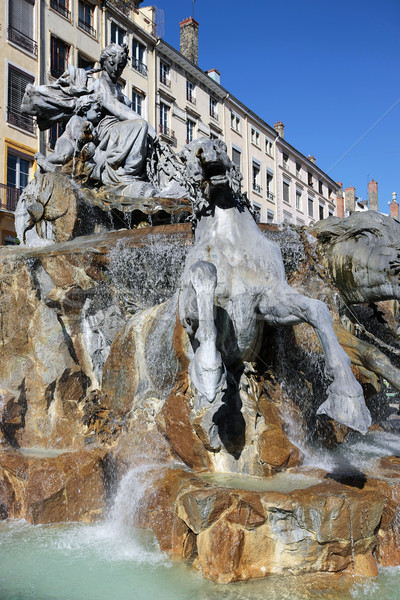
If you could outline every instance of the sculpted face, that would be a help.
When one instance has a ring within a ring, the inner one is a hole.
[[[227,148],[225,144],[222,140],[210,140],[205,138],[195,140],[186,145],[182,151],[181,156],[185,161],[191,174],[209,183],[212,188],[229,186],[230,182],[230,172],[233,168],[233,164],[227,153]]]
[[[101,118],[102,114],[102,108],[100,103],[98,102],[94,102],[90,107],[86,114],[86,119],[95,125],[97,125],[98,124]]]
[[[104,68],[113,82],[116,83],[119,78],[122,74],[127,62],[126,55],[122,50],[113,49],[104,61]]]
[[[400,299],[400,224],[392,218],[373,211],[354,213],[345,219],[331,218],[316,224],[313,228],[318,238],[321,250],[326,260],[332,277],[343,295],[349,303],[359,303],[392,299]]]

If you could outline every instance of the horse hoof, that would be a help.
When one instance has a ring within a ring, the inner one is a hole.
[[[367,432],[372,422],[371,416],[362,394],[358,394],[354,396],[349,396],[330,393],[327,399],[317,410],[317,414],[325,414],[336,421],[348,427],[365,435]]]

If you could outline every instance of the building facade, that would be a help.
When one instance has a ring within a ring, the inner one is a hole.
[[[97,63],[102,48],[111,42],[128,44],[130,59],[120,82],[123,91],[132,103],[132,108],[155,128],[160,137],[178,151],[195,137],[220,138],[226,142],[229,154],[243,174],[243,187],[262,222],[290,222],[300,225],[307,225],[335,213],[338,185],[316,166],[314,158],[304,156],[284,139],[284,125],[279,122],[273,128],[220,85],[220,75],[216,69],[205,72],[198,67],[198,23],[192,18],[182,20],[180,52],[160,38],[160,12],[153,6],[141,7],[142,0],[49,0],[46,4],[37,0],[6,0],[3,10],[3,19],[7,26],[0,34],[1,61],[0,74],[5,82],[4,119],[1,128],[3,150],[1,154],[3,180],[1,184],[0,243],[12,243],[14,239],[13,214],[19,195],[35,172],[35,152],[50,153],[63,129],[59,123],[46,132],[39,132],[33,118],[21,114],[20,105],[26,84],[52,84],[71,65],[89,70]]]

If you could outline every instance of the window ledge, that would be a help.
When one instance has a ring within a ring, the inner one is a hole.
[[[96,30],[96,35],[93,35],[80,26],[78,25],[77,24],[77,29],[82,32],[84,33],[91,39],[98,42],[99,41],[98,39],[97,32]]]
[[[7,39],[8,44],[14,48],[18,50],[33,60],[38,61],[38,57],[33,53],[32,53],[25,49],[19,46],[13,42],[11,40]]]
[[[68,18],[63,15],[58,11],[54,9],[49,5],[49,7],[48,7],[51,12],[57,15],[67,22],[72,25],[72,16],[71,19]]]
[[[6,125],[11,128],[22,133],[31,137],[35,139],[39,138],[38,137],[37,133],[32,133],[24,129],[20,128],[17,126],[12,124],[7,121],[5,121]]]

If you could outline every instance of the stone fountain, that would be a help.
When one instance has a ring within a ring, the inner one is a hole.
[[[103,517],[124,474],[144,465],[150,474],[136,524],[153,529],[162,550],[191,562],[205,577],[222,583],[286,573],[348,572],[365,576],[376,575],[378,565],[400,565],[400,457],[391,455],[363,471],[348,465],[323,469],[322,448],[339,446],[347,437],[383,429],[397,432],[397,416],[390,414],[383,381],[400,391],[397,303],[399,299],[399,222],[373,212],[322,221],[309,230],[256,224],[248,201],[240,188],[241,178],[221,141],[195,140],[177,154],[160,142],[152,128],[128,107],[117,82],[127,61],[127,48],[111,44],[101,54],[99,68],[88,73],[72,67],[52,86],[27,87],[22,108],[37,117],[42,129],[62,119],[67,125],[51,157],[37,156],[38,172],[21,197],[15,217],[21,246],[1,249],[1,261],[0,513],[3,519],[24,518],[35,524],[95,520]]]

